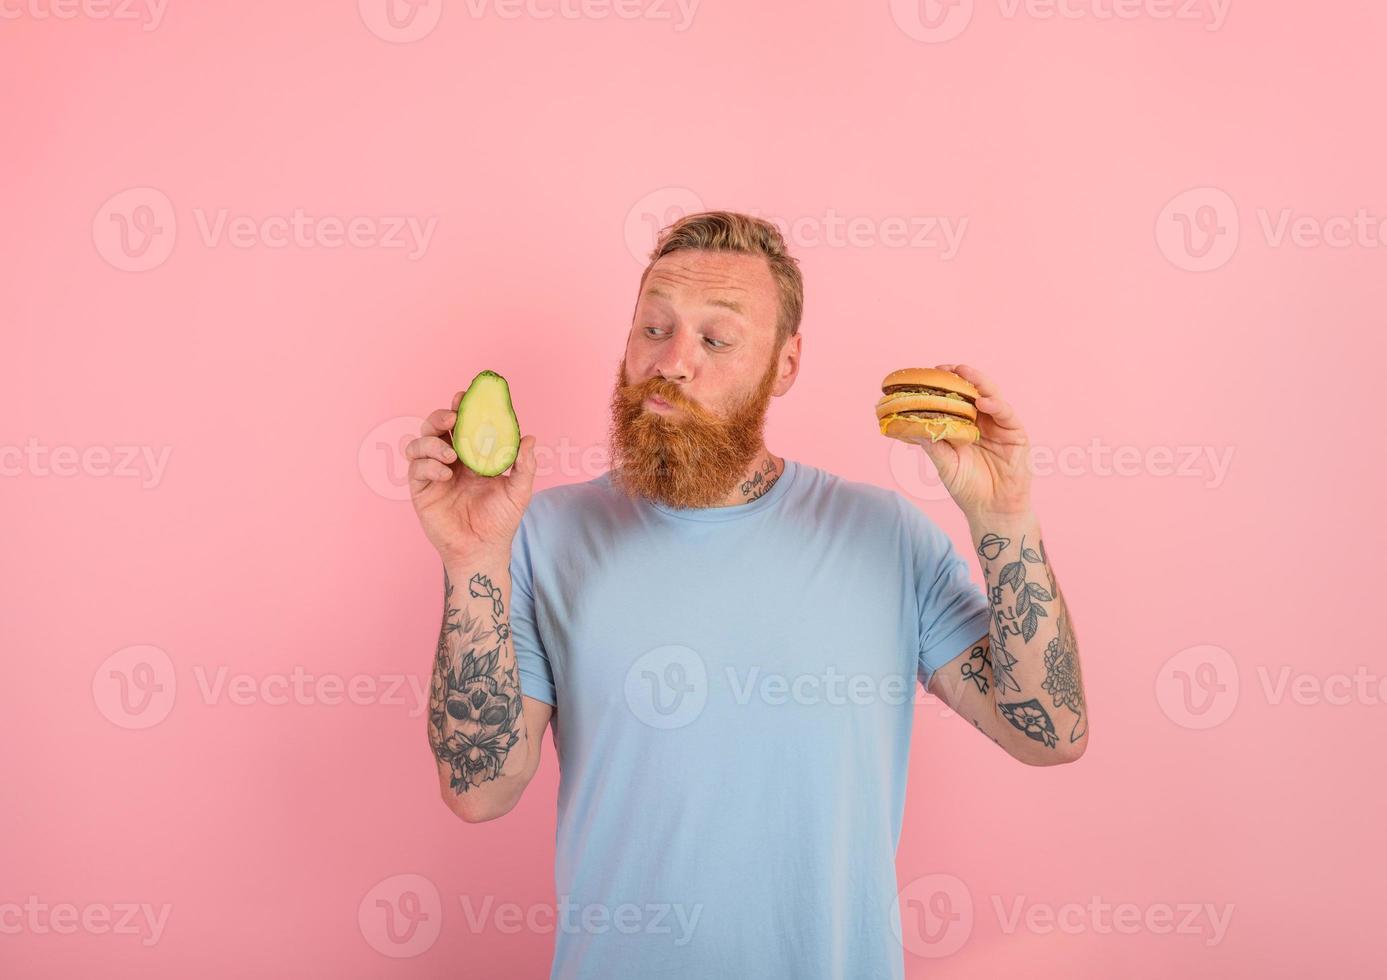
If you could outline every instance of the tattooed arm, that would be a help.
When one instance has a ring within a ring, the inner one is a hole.
[[[444,611],[432,676],[428,717],[428,738],[437,763],[441,795],[451,810],[468,823],[494,819],[511,810],[538,767],[542,734],[552,715],[552,705],[522,696],[508,620],[511,587],[508,558],[496,557],[444,567]]]
[[[932,675],[929,689],[1019,760],[1032,765],[1049,765],[1076,761],[1087,746],[1088,718],[1072,619],[1045,549],[1037,519],[1029,514],[1000,519],[969,521],[987,589],[991,613],[990,633]]]

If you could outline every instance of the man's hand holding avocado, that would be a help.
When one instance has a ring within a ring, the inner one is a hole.
[[[455,394],[451,408],[432,411],[421,427],[421,436],[406,447],[411,498],[425,533],[447,565],[487,556],[508,561],[512,540],[533,492],[535,436],[521,438],[505,379],[488,370],[478,374],[468,388]],[[501,475],[510,466],[510,474]]]

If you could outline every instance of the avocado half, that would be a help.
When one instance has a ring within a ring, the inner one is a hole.
[[[452,443],[460,461],[479,475],[493,477],[505,471],[516,459],[521,438],[519,425],[512,406],[508,384],[503,376],[485,369],[475,377],[467,388],[461,401],[452,435]]]

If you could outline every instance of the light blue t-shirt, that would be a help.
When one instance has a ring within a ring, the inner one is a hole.
[[[702,980],[746,977],[761,980],[880,980],[903,977],[903,948],[891,920],[898,893],[894,864],[903,812],[916,686],[988,632],[987,597],[944,532],[901,494],[786,459],[782,477],[754,502],[723,508],[677,509],[626,496],[603,476],[535,493],[513,542],[511,624],[523,694],[555,705],[554,737],[560,768],[555,880],[557,900],[553,980]]]

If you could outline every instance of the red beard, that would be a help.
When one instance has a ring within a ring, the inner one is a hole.
[[[763,425],[775,381],[778,358],[774,358],[755,391],[743,397],[726,416],[714,415],[686,399],[679,385],[657,376],[635,385],[628,384],[623,356],[612,393],[609,435],[612,484],[632,495],[639,496],[677,508],[697,508],[723,505],[763,448]],[[676,413],[662,413],[645,408],[643,400],[652,395],[675,407]]]

